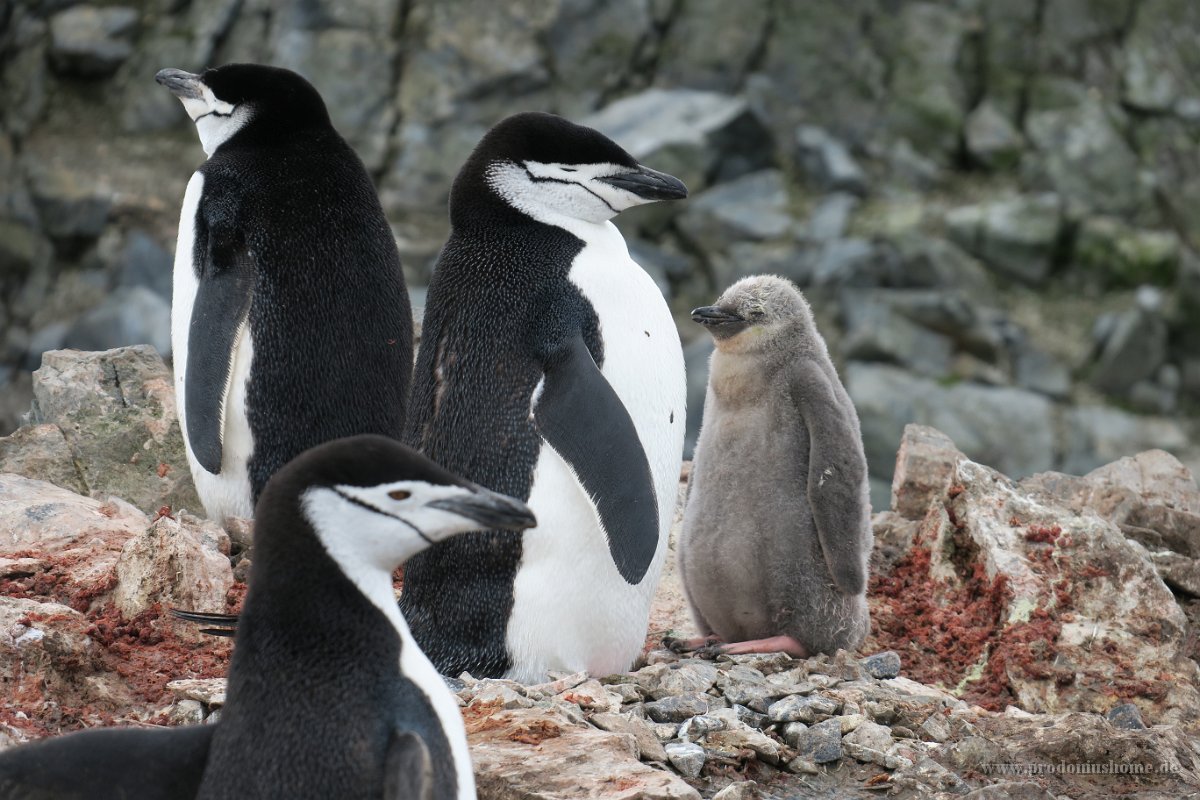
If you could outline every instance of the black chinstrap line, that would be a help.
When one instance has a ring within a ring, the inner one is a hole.
[[[546,177],[535,176],[526,166],[525,169],[526,173],[532,182],[551,182],[569,185],[578,187],[591,194],[598,199],[615,214],[620,212],[600,195],[583,184],[578,182],[574,181],[546,176]]]
[[[410,528],[429,544],[433,546],[434,542],[413,524],[403,518],[385,511],[367,502],[344,493],[336,488],[332,490],[339,496],[351,503],[371,511],[398,521]]]

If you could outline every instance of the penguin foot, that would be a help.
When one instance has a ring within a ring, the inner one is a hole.
[[[678,654],[688,653],[720,644],[722,640],[717,636],[711,634],[707,636],[684,639],[667,636],[662,639],[662,645],[669,650]]]
[[[793,637],[784,635],[735,643],[715,643],[697,650],[696,655],[702,658],[714,659],[719,655],[736,655],[760,653],[770,653],[783,652],[795,659],[802,659],[807,658],[809,654],[806,647]]]

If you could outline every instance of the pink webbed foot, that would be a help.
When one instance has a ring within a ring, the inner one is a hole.
[[[697,655],[707,658],[714,658],[718,655],[738,655],[758,653],[771,653],[782,652],[796,659],[803,659],[808,657],[808,652],[804,645],[791,636],[780,635],[768,638],[731,643],[718,643],[707,646],[697,651]]]

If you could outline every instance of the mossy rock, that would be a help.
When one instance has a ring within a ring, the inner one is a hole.
[[[1085,220],[1080,226],[1075,246],[1074,262],[1077,267],[1100,279],[1106,287],[1124,288],[1147,284],[1166,286],[1174,282],[1179,266],[1181,246],[1179,239],[1173,232],[1140,230],[1130,227],[1119,220],[1108,217],[1094,217]]]

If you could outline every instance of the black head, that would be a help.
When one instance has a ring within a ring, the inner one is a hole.
[[[608,219],[626,208],[649,202],[687,197],[686,187],[677,179],[639,164],[629,153],[600,132],[549,113],[526,112],[507,117],[487,132],[457,176],[451,196],[451,216],[456,225],[465,220],[459,210],[471,208],[487,195],[535,219],[554,223],[558,217],[596,222]]]
[[[332,441],[308,450],[284,466],[269,481],[260,498],[256,512],[259,523],[256,535],[274,535],[273,526],[262,521],[275,519],[276,507],[288,518],[298,508],[330,552],[346,571],[355,565],[370,564],[389,571],[430,544],[460,533],[491,529],[522,530],[537,524],[533,514],[523,503],[462,480],[410,448],[394,440],[376,435],[361,435]]]
[[[231,64],[209,69],[198,75],[175,69],[162,69],[157,74],[155,79],[178,97],[197,126],[204,149],[210,155],[222,144],[237,135],[244,140],[250,131],[261,138],[302,134],[315,128],[330,128],[330,120],[324,103],[316,89],[297,73],[285,69],[255,64]]]

